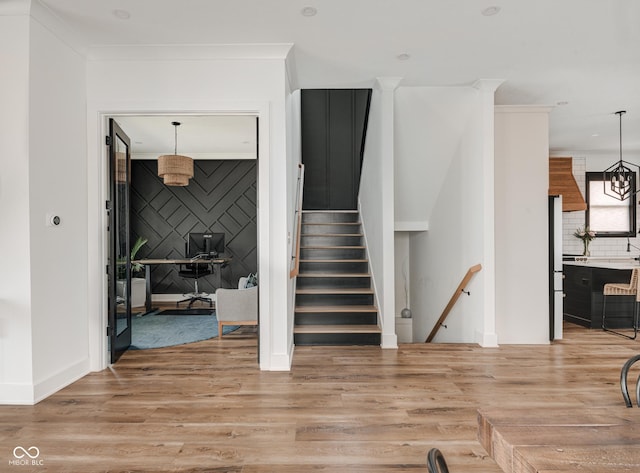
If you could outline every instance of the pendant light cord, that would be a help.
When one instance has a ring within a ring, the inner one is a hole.
[[[178,127],[180,124],[180,122],[172,122],[172,123],[174,126],[174,155],[177,155],[177,131]]]
[[[615,113],[619,115],[619,158],[622,163],[622,115],[626,113],[626,111],[619,111]]]

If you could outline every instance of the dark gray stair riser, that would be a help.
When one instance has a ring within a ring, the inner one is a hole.
[[[367,313],[352,312],[332,313],[295,313],[295,325],[337,325],[341,324],[350,325],[373,325],[377,324],[377,312]]]
[[[302,223],[327,223],[348,222],[350,223],[359,222],[359,213],[357,212],[304,212],[303,210]]]
[[[301,239],[300,270],[296,284],[299,291],[296,296],[295,326],[322,325],[377,325],[379,315],[373,306],[375,299],[371,290],[371,280],[360,220],[358,212],[304,212]],[[338,331],[338,333],[294,333],[294,343],[298,345],[380,345],[381,337],[379,333],[363,333]],[[312,293],[304,292],[313,289]],[[336,290],[344,291],[337,294]]]
[[[380,334],[360,333],[339,333],[319,334],[313,333],[311,334],[294,334],[294,344],[300,346],[307,345],[339,346],[344,345],[380,345],[381,341]]]
[[[325,288],[369,288],[371,285],[370,276],[354,277],[348,277],[336,275],[329,277],[318,277],[314,276],[308,277],[299,275],[297,279],[297,289],[303,289],[316,288],[320,289]]]
[[[314,273],[369,273],[369,268],[367,260],[362,262],[346,261],[318,261],[308,262],[304,261],[300,263],[300,272],[305,274]]]
[[[310,246],[332,247],[335,246],[362,246],[362,235],[301,235],[301,246],[305,247]]]
[[[329,306],[352,305],[373,305],[373,294],[296,294],[296,306]]]
[[[309,234],[348,234],[361,233],[361,228],[359,223],[339,224],[304,224],[303,222],[301,230],[302,235]]]
[[[301,247],[301,259],[310,260],[308,259],[321,260],[350,259],[366,259],[365,248],[307,248]]]

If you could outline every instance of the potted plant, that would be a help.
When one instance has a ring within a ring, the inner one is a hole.
[[[131,249],[130,253],[131,265],[131,307],[139,307],[145,305],[146,293],[146,285],[144,275],[141,274],[144,269],[144,265],[138,262],[133,262],[140,248],[148,242],[148,239],[138,237]],[[124,263],[118,265],[118,295],[123,298],[125,294],[126,274],[126,267]]]
[[[574,232],[574,236],[582,241],[583,245],[583,256],[590,256],[589,244],[592,240],[596,238],[596,232],[591,230],[590,230],[589,226],[585,225],[584,227],[578,229]]]

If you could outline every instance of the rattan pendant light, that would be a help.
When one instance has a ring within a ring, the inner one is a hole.
[[[158,176],[164,179],[164,184],[170,186],[187,186],[194,173],[193,160],[189,157],[177,154],[177,127],[182,123],[178,122],[171,122],[175,129],[175,146],[173,155],[163,155],[158,158]]]

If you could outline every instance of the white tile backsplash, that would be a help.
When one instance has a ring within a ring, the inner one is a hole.
[[[583,245],[581,240],[573,236],[577,228],[584,226],[585,222],[585,211],[576,211],[572,212],[563,212],[563,254],[582,254],[583,249]],[[595,238],[591,243],[589,249],[592,256],[636,256],[640,254],[640,250],[632,247],[629,253],[626,252],[627,246],[627,238]],[[586,198],[585,186],[586,158],[582,157],[573,157],[573,173],[577,183],[582,193]],[[640,238],[630,238],[630,244],[640,248]]]

